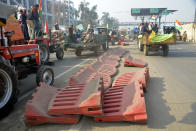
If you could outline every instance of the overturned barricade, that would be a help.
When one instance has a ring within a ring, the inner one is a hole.
[[[110,88],[112,81],[112,76],[116,74],[117,70],[115,66],[111,65],[114,63],[110,62],[109,64],[102,62],[105,61],[114,61],[119,63],[121,55],[126,52],[120,48],[117,49],[112,49],[113,51],[106,52],[101,56],[92,64],[82,69],[78,72],[71,76],[68,86],[64,88],[60,89],[54,87],[48,86],[42,83],[37,89],[33,96],[32,100],[28,101],[26,105],[25,117],[28,124],[34,125],[48,123],[70,124],[74,124],[78,122],[81,115],[85,115],[93,117],[97,122],[122,121],[127,121],[139,123],[146,123],[147,119],[145,103],[144,96],[144,91],[146,90],[149,79],[149,69],[145,68],[137,72],[133,72],[124,74],[117,78],[113,83],[112,87]],[[117,50],[122,50],[121,54]]]
[[[124,65],[124,67],[128,67],[132,66],[144,68],[145,67],[148,65],[147,63],[140,59],[134,58],[129,55],[129,56],[125,58]]]
[[[145,68],[137,72],[133,72],[127,73],[124,74],[119,77],[114,81],[113,86],[128,85],[132,82],[135,81],[139,81],[142,85],[144,91],[148,90],[147,89],[147,85],[150,77],[149,72],[149,68]]]
[[[104,94],[103,103],[103,116],[94,118],[96,122],[104,122],[123,121],[127,121],[141,123],[145,123],[147,122],[147,118],[145,102],[143,93],[142,86],[138,81],[137,81],[125,86],[114,86],[106,91]]]
[[[92,80],[87,84],[74,85],[70,86],[67,87],[58,92],[55,97],[51,100],[48,112],[48,114],[57,116],[67,114],[79,114],[96,116],[100,116],[102,113],[102,102],[103,86],[103,82],[101,78],[97,78],[93,80]]]
[[[48,114],[48,107],[51,100],[56,94],[57,92],[61,91],[61,89],[55,88],[47,85],[43,83],[41,83],[39,87],[38,86],[35,92],[32,96],[33,96],[32,100],[29,100],[26,105],[25,109],[25,113],[26,123],[30,125],[35,125],[49,123],[67,124],[75,124],[79,121],[80,115],[66,115],[56,116],[52,116]]]

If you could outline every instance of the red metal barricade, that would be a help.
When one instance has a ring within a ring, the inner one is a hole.
[[[130,56],[129,55],[126,59],[125,57],[124,65],[125,67],[134,66],[143,68],[147,66],[148,64],[142,60],[134,58]]]
[[[103,116],[99,117],[96,117],[95,120],[97,122],[103,122],[122,121],[127,121],[139,123],[145,123],[147,122],[147,118],[145,102],[143,95],[142,85],[137,81],[125,86],[119,86],[113,87],[109,89],[104,93],[103,104]]]
[[[113,86],[127,85],[135,81],[139,81],[141,83],[144,90],[145,91],[147,91],[147,85],[150,77],[149,72],[149,68],[145,68],[137,72],[126,73],[117,78],[114,82]]]
[[[103,84],[103,80],[100,78],[96,78],[92,80],[87,84],[83,85],[79,85],[69,86],[58,92],[51,102],[49,107],[48,114],[52,115],[56,115],[73,114],[81,114],[85,115],[98,116],[102,115],[102,104]]]
[[[33,96],[32,100],[29,100],[26,105],[25,110],[25,116],[27,124],[34,125],[49,123],[70,124],[74,124],[78,122],[80,117],[80,115],[68,115],[56,116],[52,116],[47,113],[48,111],[48,107],[49,103],[52,98],[60,89],[49,86],[41,82],[40,87],[37,87],[36,91],[33,95]]]
[[[114,76],[116,74],[117,70],[115,67],[109,64],[106,64],[99,61],[96,61],[88,67],[92,68],[91,69],[99,73],[105,73],[111,76]]]

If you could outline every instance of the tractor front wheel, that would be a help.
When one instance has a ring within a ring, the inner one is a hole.
[[[43,82],[49,85],[53,85],[54,81],[54,73],[52,69],[53,68],[51,68],[47,66],[41,66],[37,72],[36,77],[36,81],[38,86],[39,86],[40,82]]]

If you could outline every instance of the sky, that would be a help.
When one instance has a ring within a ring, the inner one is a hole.
[[[169,15],[165,18],[166,17],[162,18],[162,21],[167,21],[174,22],[177,18],[179,21],[188,22],[192,22],[194,19],[196,4],[196,0],[86,0],[84,1],[89,2],[90,3],[90,7],[94,5],[97,5],[98,7],[98,14],[100,18],[102,14],[102,12],[109,12],[111,16],[116,18],[121,22],[133,22],[135,21],[134,17],[131,16],[131,8],[167,8],[171,10],[178,10],[178,11],[174,13]],[[75,8],[78,8],[78,6],[82,0],[73,0],[74,4],[75,4]]]

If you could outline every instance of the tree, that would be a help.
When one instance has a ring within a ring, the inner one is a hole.
[[[118,28],[119,27],[119,23],[118,19],[114,18],[115,17],[110,17],[110,14],[108,12],[104,12],[101,14],[103,14],[101,18],[102,24],[103,26],[107,27],[108,25],[108,28]]]
[[[93,25],[97,25],[98,14],[97,13],[97,5],[94,5],[90,10],[89,5],[89,4],[90,3],[86,2],[87,3],[81,2],[79,6],[78,13],[79,18],[78,23],[82,24],[84,27],[84,28],[88,28],[87,27],[89,20],[92,24]]]

